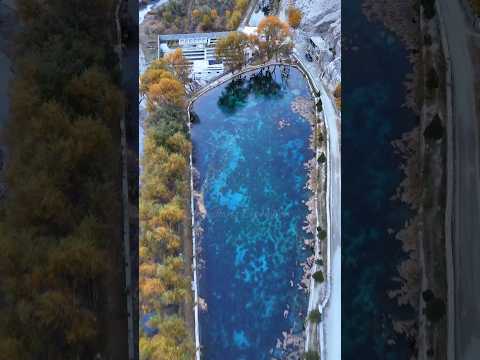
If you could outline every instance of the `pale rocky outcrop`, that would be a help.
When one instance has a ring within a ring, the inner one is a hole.
[[[286,9],[290,3],[303,11],[303,18],[300,28],[306,42],[310,36],[320,36],[327,44],[329,49],[321,59],[320,63],[320,67],[323,74],[323,80],[327,83],[329,88],[334,88],[341,80],[341,2],[338,0],[284,0]]]

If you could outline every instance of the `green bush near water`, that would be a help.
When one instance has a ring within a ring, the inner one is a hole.
[[[318,235],[320,240],[325,240],[327,236],[327,232],[326,231],[322,229],[322,230],[319,231]]]
[[[321,283],[325,281],[323,272],[319,270],[320,271],[316,271],[312,276],[315,281]]]
[[[322,317],[322,315],[318,309],[313,309],[315,310],[310,311],[308,318],[309,321],[316,324],[320,322]]]
[[[320,156],[318,158],[318,162],[322,164],[325,163],[327,159],[325,153],[322,152]]]

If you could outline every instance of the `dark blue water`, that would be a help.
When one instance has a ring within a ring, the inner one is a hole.
[[[387,232],[388,228],[398,231],[411,215],[405,205],[391,199],[403,176],[399,167],[402,160],[395,153],[390,141],[397,139],[405,132],[413,128],[416,123],[415,115],[401,105],[405,102],[406,89],[403,85],[406,74],[411,71],[406,52],[394,35],[385,30],[382,25],[369,23],[360,10],[361,0],[354,0],[342,9],[342,28],[345,48],[342,54],[343,105],[342,110],[342,299],[342,358],[360,360],[408,359],[409,345],[407,339],[394,335],[391,318],[401,319],[412,314],[410,308],[399,308],[394,301],[388,298],[386,291],[397,287],[391,279],[397,275],[396,267],[406,255],[402,253],[400,242]],[[388,345],[388,340],[394,340],[395,344]]]
[[[276,339],[283,339],[282,332],[294,329],[295,334],[303,331],[304,317],[307,307],[307,296],[295,286],[301,280],[302,271],[300,264],[312,253],[302,247],[307,234],[302,229],[308,210],[304,203],[310,195],[306,189],[307,173],[304,164],[315,155],[309,148],[310,124],[291,110],[291,103],[298,96],[311,98],[306,82],[297,70],[292,68],[288,80],[282,78],[279,69],[271,76],[259,76],[258,72],[250,73],[244,81],[227,83],[202,96],[194,105],[193,110],[201,120],[192,129],[194,164],[201,175],[195,187],[203,192],[207,215],[202,222],[203,234],[200,240],[202,249],[201,258],[206,262],[200,274],[200,295],[208,303],[208,310],[200,315],[201,337],[204,358],[210,360],[249,360],[281,358],[286,355],[280,351],[269,352],[276,347]],[[279,125],[280,120],[287,121],[290,125],[280,130]],[[288,309],[288,316],[284,319],[284,311]],[[295,285],[291,288],[290,279]]]

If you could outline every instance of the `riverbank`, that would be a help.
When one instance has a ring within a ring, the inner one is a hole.
[[[406,106],[416,113],[419,118],[419,125],[392,143],[398,153],[402,157],[404,178],[398,188],[395,198],[408,205],[414,215],[406,222],[404,228],[397,233],[396,238],[401,241],[403,250],[409,256],[398,265],[398,277],[399,288],[389,291],[389,296],[396,299],[400,306],[408,305],[415,309],[417,317],[409,319],[394,320],[394,329],[414,342],[420,359],[426,358],[428,354],[446,354],[445,342],[446,338],[445,321],[433,326],[426,326],[430,321],[425,318],[425,309],[431,307],[425,300],[425,293],[432,290],[436,298],[446,300],[445,252],[443,216],[445,209],[445,143],[442,139],[441,128],[445,128],[445,83],[440,76],[437,84],[432,84],[432,71],[439,74],[444,73],[444,63],[437,21],[426,19],[425,13],[415,10],[413,1],[409,0],[379,5],[368,0],[364,9],[370,20],[379,20],[390,30],[396,34],[409,52],[409,59],[412,65],[412,72],[405,83],[407,89]],[[440,123],[440,133],[439,138],[430,138],[428,129],[437,119]]]
[[[305,245],[314,248],[314,254],[302,264],[304,275],[298,289],[306,289],[309,294],[309,311],[320,307],[321,311],[326,310],[330,288],[331,271],[330,266],[330,244],[331,238],[328,201],[327,179],[326,170],[320,172],[317,160],[323,151],[327,156],[327,165],[330,161],[329,152],[329,135],[325,121],[323,117],[324,111],[314,111],[316,115],[308,114],[305,106],[298,106],[291,104],[308,118],[314,130],[310,139],[311,149],[315,148],[316,156],[304,165],[308,170],[309,180],[306,187],[310,190],[317,189],[314,196],[310,197],[306,204],[309,210],[306,223],[310,233],[315,234],[315,240],[306,240]],[[226,74],[212,83],[194,93],[193,97],[189,104],[188,109],[202,95],[230,80],[241,76],[246,73],[263,68],[273,66],[291,66],[301,71],[308,82],[312,93],[317,102],[321,100],[315,96],[321,95],[324,102],[324,106],[329,112],[330,119],[334,121],[336,127],[336,111],[330,111],[329,104],[329,97],[325,92],[318,89],[319,85],[314,83],[307,71],[297,64],[273,63],[250,66],[239,72]],[[318,327],[310,328],[307,321],[307,333],[305,341],[306,349],[317,350],[323,349],[323,320]],[[327,281],[316,286],[310,275],[318,270],[323,271]],[[278,339],[278,346],[284,347],[299,340],[285,332],[283,339]],[[192,192],[198,206],[204,208],[203,199],[203,194],[194,191],[192,186]],[[339,338],[331,342],[332,353],[338,355],[340,351],[339,346]],[[338,302],[337,313],[328,318],[338,324],[340,309]],[[321,228],[326,232],[326,241],[320,241],[318,234]],[[335,289],[339,287],[340,269],[337,265],[336,277],[338,283]],[[335,301],[339,300],[340,292],[335,290]],[[331,331],[330,336],[339,337],[337,331]],[[321,131],[323,135],[321,142],[318,135]],[[336,260],[340,265],[340,257],[336,256]],[[312,122],[313,118],[319,119],[317,123]],[[200,211],[200,215],[204,217],[205,211]],[[318,176],[318,185],[314,182]],[[201,233],[202,229],[198,227],[198,232]],[[341,251],[335,247],[336,253]],[[195,173],[193,166],[191,172]],[[339,159],[339,153],[335,156]],[[326,167],[331,170],[330,165]],[[321,209],[325,210],[320,214]],[[335,228],[337,232],[340,228]],[[339,177],[335,178],[339,181]]]

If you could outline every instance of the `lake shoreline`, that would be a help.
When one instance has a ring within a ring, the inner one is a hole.
[[[305,203],[308,210],[305,220],[305,224],[310,224],[309,230],[316,229],[315,223],[316,219],[314,208],[308,205],[315,199],[316,193],[312,191],[312,180],[316,174],[315,167],[310,166],[316,161],[316,155],[305,164],[306,174],[308,178],[305,187],[308,191],[313,192]],[[277,339],[277,348],[281,348],[285,350],[294,347],[298,347],[298,354],[303,353],[303,344],[305,340],[304,331],[301,337],[294,333],[292,328],[281,333],[283,338]],[[192,191],[192,197],[195,203],[195,216],[203,219],[206,215],[206,209],[203,198],[203,194],[199,189],[198,185],[194,185]],[[302,264],[303,275],[302,279],[311,277],[309,273],[313,262],[314,256],[309,256]],[[190,113],[194,102],[198,100],[198,97],[226,82],[220,81],[198,95],[192,99],[188,107]],[[194,180],[197,178],[198,170],[192,163],[191,171]],[[297,285],[297,289],[303,291],[306,295],[308,292],[308,287],[302,286],[300,281]],[[236,78],[249,72],[258,71],[258,69],[246,69],[243,73],[234,75]],[[201,231],[197,221],[194,226],[194,233],[200,235]],[[316,127],[316,122],[312,122],[312,118],[306,120],[310,122],[311,131],[314,132]],[[314,137],[312,133],[309,140],[310,148],[312,151]],[[277,124],[279,130],[290,125],[282,123]],[[262,69],[271,68],[272,64],[265,64]],[[300,245],[304,247],[308,247],[307,241]],[[201,251],[201,244],[197,244],[199,254]],[[310,104],[312,111],[314,104],[312,100]],[[280,65],[291,66],[287,64],[276,64],[272,66]],[[304,75],[297,68],[303,79]],[[196,266],[201,269],[201,263]],[[288,308],[283,315],[288,314]],[[231,77],[224,81],[232,80]],[[304,79],[306,83],[309,79]],[[303,317],[307,316],[304,312]],[[208,309],[208,304],[205,305]]]

